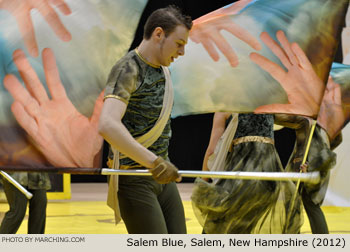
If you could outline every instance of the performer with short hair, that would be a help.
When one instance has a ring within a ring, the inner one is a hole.
[[[183,15],[179,9],[173,6],[155,10],[148,18],[144,28],[144,37],[137,49],[131,51],[116,63],[109,76],[105,92],[104,103],[100,119],[99,132],[110,145],[110,167],[117,168],[120,161],[120,169],[136,168],[141,169],[149,169],[154,177],[134,176],[125,176],[119,177],[119,187],[117,176],[111,176],[109,182],[109,191],[108,204],[116,211],[116,221],[120,220],[118,201],[120,205],[120,212],[129,233],[186,233],[184,210],[175,182],[181,179],[176,168],[168,159],[168,147],[171,134],[170,123],[170,114],[173,103],[172,89],[169,72],[167,68],[177,57],[184,55],[189,32],[192,26],[192,21],[190,17]]]

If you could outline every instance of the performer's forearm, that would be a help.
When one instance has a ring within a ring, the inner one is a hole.
[[[100,124],[99,132],[103,137],[111,146],[130,158],[142,165],[148,168],[155,168],[153,163],[157,158],[157,156],[139,143],[133,138],[129,132],[121,122],[111,121],[104,124]]]
[[[123,117],[126,110],[127,105],[122,101],[115,99],[110,98],[105,100],[103,108],[100,116],[99,123],[99,132],[108,143],[114,148],[125,155],[142,165],[148,168],[154,168],[154,162],[157,158],[157,156],[146,148],[136,141],[121,121]]]
[[[221,112],[217,112],[214,114],[212,130],[209,143],[203,160],[202,169],[204,171],[208,171],[209,169],[207,165],[208,160],[210,156],[214,153],[215,148],[220,138],[224,132],[225,130],[225,123],[230,114]]]
[[[204,157],[202,166],[202,170],[205,171],[209,171],[208,165],[207,164],[209,156],[213,153],[211,153],[209,154],[208,150],[207,150]]]
[[[225,130],[225,124],[230,115],[230,113],[224,112],[216,112],[214,115],[213,120],[213,124],[212,128],[211,133],[209,144],[207,150],[207,152],[209,156],[213,153],[218,142],[220,138],[223,134]]]

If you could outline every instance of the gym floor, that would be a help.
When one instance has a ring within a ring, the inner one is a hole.
[[[114,223],[114,215],[112,210],[106,205],[107,183],[71,183],[72,196],[70,200],[49,200],[47,211],[46,234],[128,234],[122,221],[117,227]],[[323,206],[322,208],[326,216],[330,232],[333,234],[341,234],[350,233],[350,207],[345,207]],[[184,205],[187,223],[187,229],[189,234],[200,234],[202,230],[193,213],[190,198],[193,183],[180,183],[178,186]],[[301,230],[302,234],[310,234],[311,230],[308,221],[307,217],[304,213],[304,224]],[[27,214],[18,232],[18,234],[27,234]],[[0,220],[8,209],[8,203],[0,203]]]

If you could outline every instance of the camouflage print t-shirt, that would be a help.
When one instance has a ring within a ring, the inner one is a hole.
[[[165,86],[165,77],[162,68],[153,66],[148,63],[138,55],[134,49],[118,61],[112,69],[107,82],[107,86],[105,90],[105,98],[115,98],[127,103],[127,108],[122,121],[125,126],[134,138],[141,136],[148,132],[155,124],[159,116],[162,109]],[[161,155],[164,159],[168,159],[168,150],[169,140],[171,136],[170,117],[161,135],[148,149],[157,155]],[[133,167],[141,167],[141,165],[128,158],[120,159],[120,165],[127,165]],[[113,160],[113,154],[110,146],[109,158]]]

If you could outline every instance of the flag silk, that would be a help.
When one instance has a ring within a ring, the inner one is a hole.
[[[11,106],[14,100],[10,93],[4,88],[4,77],[8,74],[13,74],[22,81],[16,65],[13,60],[13,52],[17,49],[22,49],[48,94],[50,98],[52,96],[46,84],[45,74],[41,55],[44,48],[50,48],[55,55],[60,77],[69,99],[77,110],[84,116],[88,117],[92,115],[96,99],[104,88],[110,70],[117,60],[126,54],[134,37],[137,26],[147,0],[105,0],[101,1],[95,0],[66,0],[62,1],[32,0],[25,1],[5,0],[0,3],[0,153],[0,165],[44,165],[48,162],[37,149],[25,132],[19,125],[11,110]]]
[[[327,86],[324,94],[321,106],[320,112],[317,119],[318,123],[326,130],[330,138],[330,139],[334,139],[348,123],[350,119],[350,66],[338,63],[333,63],[331,68],[330,75],[332,78],[328,80]]]
[[[330,75],[334,81],[335,82],[341,85],[342,95],[342,100],[348,104],[350,103],[350,65],[343,64],[339,63],[333,63],[331,68]]]
[[[348,5],[348,0],[286,0],[282,1],[268,0],[243,0],[222,8],[196,20],[192,29],[185,56],[178,59],[170,66],[175,92],[175,102],[172,116],[206,113],[218,111],[251,112],[260,106],[268,104],[287,104],[289,96],[279,82],[253,62],[249,56],[253,51],[258,53],[285,69],[283,63],[263,42],[260,37],[261,32],[267,32],[272,38],[276,39],[276,32],[282,29],[290,42],[296,42],[306,54],[319,78],[326,83],[330,68],[334,57]],[[260,43],[261,51],[242,39],[244,32],[248,33]],[[229,54],[236,54],[237,62],[233,63]],[[287,111],[285,112],[298,114],[298,112]],[[235,33],[239,28],[241,32]]]

